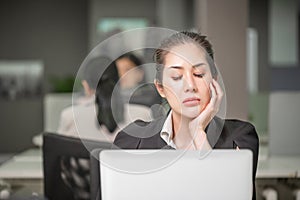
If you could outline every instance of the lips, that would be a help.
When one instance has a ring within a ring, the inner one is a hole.
[[[199,105],[199,104],[201,100],[201,99],[196,97],[192,97],[190,98],[186,98],[183,102],[184,105],[189,106],[195,106]]]

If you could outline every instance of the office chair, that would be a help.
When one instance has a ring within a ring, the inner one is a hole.
[[[167,105],[166,102],[161,97],[158,93],[153,83],[148,83],[141,86],[140,86],[134,90],[130,97],[129,102],[131,104],[136,104],[146,106],[150,108],[151,109],[152,117],[155,119],[160,117],[166,115],[169,109],[169,107],[164,107]]]
[[[130,97],[129,102],[129,103],[136,104],[144,105],[145,106],[150,107],[155,104],[160,104],[162,103],[162,99],[158,93],[153,83],[148,83],[141,86],[140,86],[134,90]]]
[[[111,144],[107,142],[102,142],[70,137],[46,132],[43,135],[43,156],[44,178],[44,192],[46,197],[51,200],[63,200],[90,199],[90,187],[89,183],[90,173],[89,165],[90,153],[93,149],[98,148],[111,149]]]
[[[91,177],[90,181],[91,189],[90,187],[91,196],[91,200],[101,200],[101,192],[100,175],[100,171],[99,156],[100,152],[104,149],[95,149],[91,152],[90,156],[90,160],[91,172],[90,170]]]

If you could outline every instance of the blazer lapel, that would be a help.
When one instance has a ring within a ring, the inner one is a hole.
[[[221,136],[223,129],[225,121],[225,120],[222,119],[218,117],[214,117],[210,123],[209,124],[205,131],[207,135],[208,142],[209,142],[212,148],[214,148],[219,140]]]
[[[162,116],[164,117],[158,118],[159,119],[153,121],[149,124],[146,126],[148,126],[143,134],[143,136],[148,136],[142,138],[138,147],[140,149],[156,149],[169,148],[166,142],[160,137],[160,133],[161,131],[167,116]]]

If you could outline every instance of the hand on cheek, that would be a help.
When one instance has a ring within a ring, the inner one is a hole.
[[[201,112],[199,116],[192,120],[189,125],[190,132],[193,137],[195,140],[195,146],[200,146],[196,144],[202,144],[197,141],[202,139],[200,138],[206,138],[206,135],[204,131],[205,129],[213,118],[217,113],[219,110],[220,105],[223,97],[223,92],[219,84],[213,79],[209,86],[211,94],[211,98],[209,102],[202,112]],[[202,135],[205,134],[205,136]]]

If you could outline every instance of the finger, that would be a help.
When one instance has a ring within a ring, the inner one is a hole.
[[[206,112],[211,112],[214,108],[217,100],[215,88],[213,86],[211,82],[209,85],[211,94],[211,98],[208,104],[207,105],[205,110],[203,111]]]
[[[208,141],[206,133],[202,131],[202,132],[197,133],[193,140],[195,146],[197,150],[207,150],[211,149],[211,147]]]
[[[214,80],[213,79],[213,84],[215,88],[217,96],[217,106],[219,107],[221,103],[223,96],[223,91],[218,82]]]
[[[212,105],[215,105],[215,103],[217,99],[216,89],[214,87],[212,83],[210,83],[211,97],[210,103],[212,103]]]
[[[218,96],[223,97],[223,91],[219,84],[216,80],[213,79],[212,84],[213,82],[213,85],[216,90],[217,96],[220,97]]]

